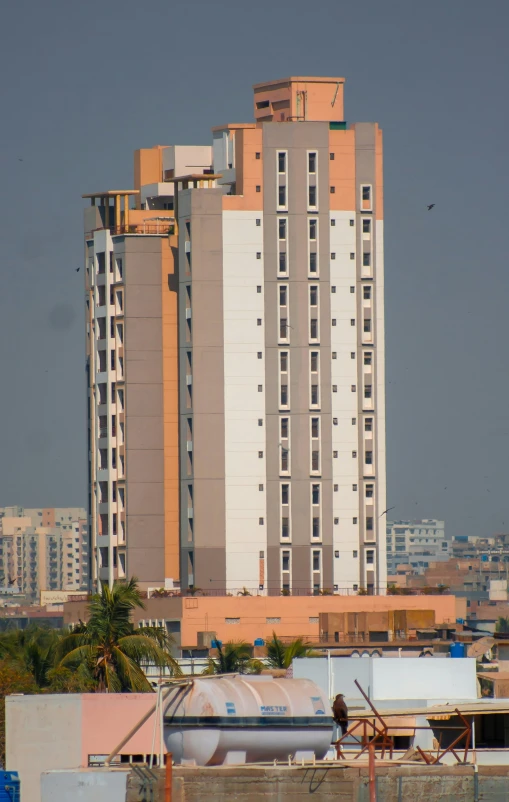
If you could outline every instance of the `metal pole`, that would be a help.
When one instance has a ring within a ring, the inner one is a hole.
[[[370,743],[368,748],[369,782],[369,802],[376,802],[376,786],[375,763],[375,748],[374,744]]]
[[[167,753],[165,757],[165,789],[164,802],[172,802],[172,770],[173,764],[172,757],[172,753]]]
[[[154,757],[155,743],[157,723],[157,714],[161,696],[161,685],[159,685],[157,692],[157,699],[155,709],[153,732],[152,741],[151,752],[150,756],[149,767],[152,768],[154,764]]]
[[[162,770],[164,763],[164,711],[162,695],[162,685],[161,687],[161,696],[159,714],[160,743],[160,754],[159,765]]]

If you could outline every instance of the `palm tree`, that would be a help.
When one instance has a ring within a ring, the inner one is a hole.
[[[145,607],[135,577],[127,583],[115,583],[111,589],[104,585],[100,593],[93,595],[88,605],[89,617],[88,623],[82,625],[61,639],[58,649],[58,668],[76,668],[85,666],[96,681],[98,692],[118,692],[127,691],[150,692],[152,688],[141,667],[152,663],[161,668],[169,668],[173,675],[181,674],[180,668],[169,652],[172,641],[165,631],[158,627],[147,627],[135,629],[131,619],[133,609]]]
[[[59,631],[35,625],[31,625],[24,630],[16,630],[5,633],[0,636],[0,658],[12,661],[30,673],[39,688],[46,688],[52,683],[48,674],[54,668],[56,649],[61,636]]]
[[[267,644],[267,652],[268,664],[273,668],[287,669],[291,666],[292,662],[295,658],[308,657],[314,656],[314,652],[311,644],[305,642],[303,638],[298,638],[288,644],[284,644],[273,631],[272,639]]]
[[[216,659],[210,658],[207,668],[202,673],[207,674],[248,673],[248,669],[251,661],[251,651],[249,645],[243,641],[238,642],[229,642],[225,644],[224,649],[222,645],[218,643],[216,648],[218,654]]]

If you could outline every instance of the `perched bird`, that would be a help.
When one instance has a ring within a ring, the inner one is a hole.
[[[335,698],[332,709],[334,721],[341,727],[342,735],[346,734],[348,727],[348,709],[344,699],[344,694],[338,694]]]
[[[395,506],[391,506],[393,507],[388,508],[382,512],[380,516],[378,517],[381,517],[393,509],[395,509]]]
[[[433,209],[435,205],[435,203],[431,204],[427,206],[427,210],[429,211]]]

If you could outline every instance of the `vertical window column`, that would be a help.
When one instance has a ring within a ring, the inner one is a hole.
[[[289,309],[289,286],[285,284],[279,284],[277,287],[278,297],[279,319],[279,341],[289,342],[290,338]]]
[[[278,210],[287,210],[288,206],[288,151],[277,151],[277,196],[276,201]]]
[[[287,276],[289,271],[288,252],[288,217],[278,217],[277,222],[278,259],[278,276]]]

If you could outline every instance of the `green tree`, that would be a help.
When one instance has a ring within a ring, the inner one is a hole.
[[[54,668],[56,651],[61,635],[60,631],[35,625],[31,625],[24,630],[12,630],[0,635],[0,659],[9,659],[31,674],[38,687],[43,689],[49,686],[48,672]]]
[[[95,680],[98,692],[118,692],[127,691],[150,692],[152,688],[143,671],[143,666],[153,664],[160,668],[169,668],[172,674],[177,675],[181,673],[178,665],[169,652],[173,641],[161,627],[147,627],[135,629],[131,619],[132,610],[145,607],[135,577],[126,583],[115,583],[111,589],[104,585],[100,593],[93,595],[88,605],[89,621],[62,638],[57,649],[57,668],[81,669],[85,677],[88,672]]]
[[[502,633],[509,633],[509,618],[507,617],[499,617],[497,621],[496,627],[496,631]]]
[[[218,653],[216,658],[210,658],[208,665],[203,674],[210,674],[250,673],[251,655],[251,650],[248,644],[242,641],[238,642],[234,642],[230,641],[223,646],[218,644],[216,648]]]
[[[291,666],[293,659],[303,657],[311,657],[315,654],[311,645],[302,638],[298,638],[288,644],[284,644],[273,631],[272,639],[267,644],[267,652],[268,664],[273,668],[287,669]]]

